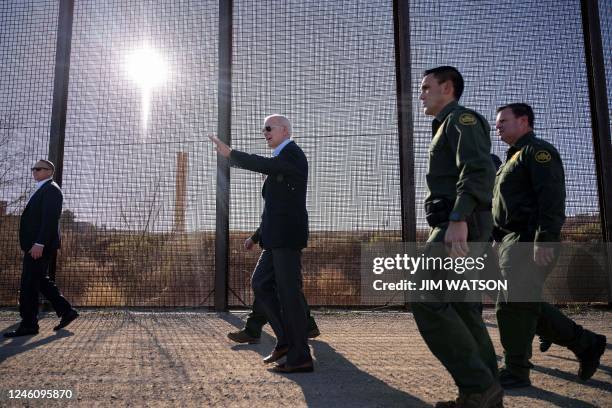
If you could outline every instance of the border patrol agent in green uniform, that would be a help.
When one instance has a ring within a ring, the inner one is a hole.
[[[560,241],[560,231],[565,219],[565,182],[563,166],[559,153],[550,143],[536,137],[533,132],[534,114],[529,104],[516,103],[500,107],[497,111],[496,129],[502,140],[510,146],[505,164],[498,171],[494,188],[493,211],[495,227],[494,236],[499,245],[499,260],[502,273],[509,281],[509,293],[499,295],[497,307],[497,317],[501,341],[504,348],[505,367],[500,374],[500,382],[504,388],[526,387],[530,385],[529,373],[532,366],[530,362],[533,338],[537,334],[554,343],[568,348],[576,354],[580,363],[578,374],[582,380],[587,380],[595,373],[606,345],[606,338],[584,329],[560,312],[556,307],[544,302],[511,302],[518,295],[540,298],[544,280],[553,268],[559,252],[553,243]],[[513,280],[517,286],[526,283],[521,290],[530,293],[512,294]]]
[[[479,256],[478,248],[483,251],[492,231],[491,200],[495,172],[490,155],[491,145],[488,122],[475,112],[460,106],[458,102],[463,90],[463,77],[454,67],[443,66],[423,72],[420,97],[426,115],[435,117],[432,123],[433,138],[429,150],[429,163],[426,177],[429,193],[425,201],[427,220],[432,229],[427,243],[440,243],[431,247],[441,248],[444,243],[450,247],[450,257]],[[413,314],[419,330],[428,347],[450,373],[459,389],[459,397],[454,401],[437,403],[436,407],[503,407],[503,390],[499,384],[495,351],[480,312],[481,303],[471,302],[446,303],[442,301],[412,303]],[[468,222],[476,216],[480,228],[468,228]]]
[[[268,321],[264,311],[256,298],[254,298],[251,312],[248,316],[243,329],[239,331],[227,333],[228,338],[238,343],[245,343],[254,344],[259,343],[263,327]],[[316,323],[310,312],[310,309],[307,304],[307,319],[308,317],[307,338],[315,338],[319,336],[320,332]],[[259,229],[257,229],[253,235],[245,240],[244,247],[247,250],[251,250],[260,240]],[[304,303],[307,303],[304,298]]]

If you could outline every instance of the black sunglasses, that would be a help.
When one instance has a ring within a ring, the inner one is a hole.
[[[271,128],[281,127],[283,126],[266,126],[262,128],[262,132],[269,132],[273,129]]]
[[[44,167],[32,167],[31,170],[34,171],[49,170],[51,169]]]

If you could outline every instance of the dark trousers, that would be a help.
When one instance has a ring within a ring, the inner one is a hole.
[[[302,291],[301,260],[301,250],[284,248],[264,249],[261,254],[252,276],[252,288],[277,338],[276,348],[288,346],[287,366],[295,366],[303,364],[312,360],[307,341],[307,306]]]
[[[49,266],[57,251],[55,250],[45,250],[42,257],[35,260],[31,257],[29,253],[24,254],[20,287],[19,306],[19,310],[22,321],[21,326],[27,328],[38,328],[38,322],[39,292],[47,299],[48,299],[59,317],[71,310],[71,305],[61,294],[53,281],[49,279],[48,272]]]
[[[252,309],[247,318],[244,329],[246,333],[250,336],[258,338],[261,336],[263,326],[268,323],[268,319],[266,316],[265,311],[260,301],[255,297],[253,302]],[[306,300],[304,298],[304,302],[307,306],[307,333],[318,328],[316,322],[311,314]],[[300,293],[303,297],[303,293],[301,290]]]

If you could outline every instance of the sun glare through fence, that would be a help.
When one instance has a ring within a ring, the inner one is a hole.
[[[64,207],[74,215],[64,222],[64,246],[58,263],[58,274],[69,296],[81,303],[95,305],[171,306],[211,306],[214,283],[214,244],[216,155],[205,136],[217,128],[217,69],[218,1],[176,2],[129,0],[77,1],[74,15],[64,167]]]
[[[161,55],[153,49],[147,47],[131,51],[127,56],[126,61],[126,69],[130,79],[136,83],[142,92],[142,126],[145,133],[147,128],[149,115],[151,110],[151,95],[157,88],[163,86],[168,79],[169,71],[166,63]]]

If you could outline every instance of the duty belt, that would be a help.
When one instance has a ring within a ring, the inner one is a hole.
[[[454,201],[443,199],[436,199],[432,201],[425,203],[425,210],[427,223],[432,228],[448,222],[450,214],[454,205]],[[490,202],[485,204],[480,204],[475,207],[474,212],[483,212],[492,211],[492,206]]]

